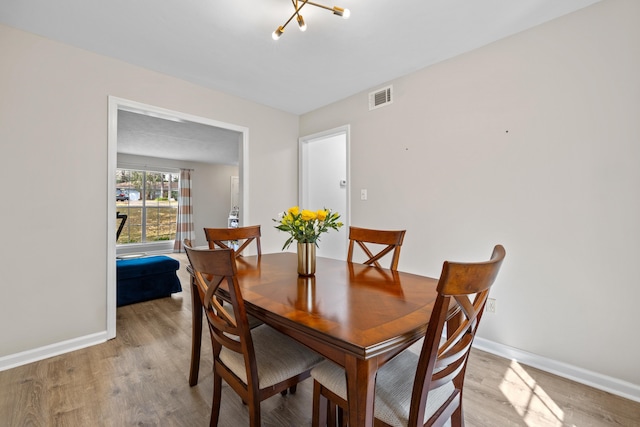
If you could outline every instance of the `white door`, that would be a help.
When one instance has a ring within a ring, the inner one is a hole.
[[[315,210],[326,208],[339,213],[344,226],[337,232],[332,230],[320,237],[317,250],[318,256],[345,260],[347,255],[349,214],[349,178],[348,159],[349,147],[348,143],[349,127],[345,126],[336,129],[303,137],[299,141],[299,171],[300,175],[299,192],[299,199],[300,207],[304,209]]]

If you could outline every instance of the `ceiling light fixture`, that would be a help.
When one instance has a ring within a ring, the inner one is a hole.
[[[331,11],[336,15],[348,19],[350,15],[349,9],[340,8],[336,6],[330,7],[306,0],[291,0],[294,7],[294,12],[284,24],[285,25],[280,26],[273,32],[272,37],[274,40],[278,40],[284,32],[285,28],[295,16],[300,30],[306,32],[307,26],[300,12],[303,7],[308,4]]]

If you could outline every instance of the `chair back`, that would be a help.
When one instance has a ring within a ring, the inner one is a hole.
[[[235,251],[235,256],[239,257],[247,246],[254,240],[256,244],[257,255],[261,255],[261,246],[260,242],[261,230],[260,224],[259,225],[251,226],[232,228],[204,228],[205,235],[210,249],[215,249],[216,247],[226,249],[233,249],[229,244],[230,241],[237,241],[239,246]]]
[[[464,377],[470,349],[482,316],[490,289],[498,273],[505,256],[505,249],[500,245],[496,245],[489,261],[477,263],[462,263],[445,261],[437,288],[438,295],[426,333],[421,352],[413,388],[409,424],[422,426],[429,391],[453,381],[454,389],[445,406],[435,413],[426,425],[439,424],[453,415],[461,417],[461,411],[456,410],[461,407]],[[446,325],[446,339],[441,338]],[[453,425],[461,425],[454,419]]]
[[[354,247],[357,245],[362,249],[368,258],[363,264],[372,265],[381,268],[379,260],[392,251],[390,270],[397,270],[400,255],[400,251],[406,230],[378,230],[355,227],[351,226],[349,230],[349,245],[347,259],[348,262],[353,262]]]
[[[255,382],[249,380],[249,384],[257,384],[257,370],[254,351],[247,314],[237,278],[237,269],[233,249],[198,249],[185,245],[185,249],[191,265],[198,290],[211,333],[214,361],[219,366],[226,366],[219,358],[220,353],[223,347],[234,352],[242,354],[244,359],[248,379],[254,379]],[[233,308],[232,313],[225,309],[221,300],[216,297],[216,292],[223,283],[228,291],[230,302]]]

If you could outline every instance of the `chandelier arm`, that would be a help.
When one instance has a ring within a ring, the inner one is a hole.
[[[308,1],[306,0],[291,0],[293,6],[296,11],[295,13],[298,14],[301,9]],[[302,3],[302,5],[298,7],[298,3]]]
[[[333,12],[334,9],[330,7],[323,5],[310,1],[304,1],[306,5],[306,3],[307,3],[317,7],[325,9]]]
[[[295,10],[294,12],[288,19],[282,27],[283,31],[290,22],[296,15],[299,15],[299,11],[308,3],[312,4],[313,3],[306,1],[308,0],[302,0],[299,2],[303,4],[299,6],[298,8],[296,4],[297,2],[296,0],[292,0]]]

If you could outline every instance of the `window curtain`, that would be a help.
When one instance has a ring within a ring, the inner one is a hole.
[[[182,252],[184,239],[195,240],[194,231],[192,202],[191,191],[191,169],[181,169],[180,174],[179,188],[178,209],[176,231],[176,235],[174,245],[174,252]]]

